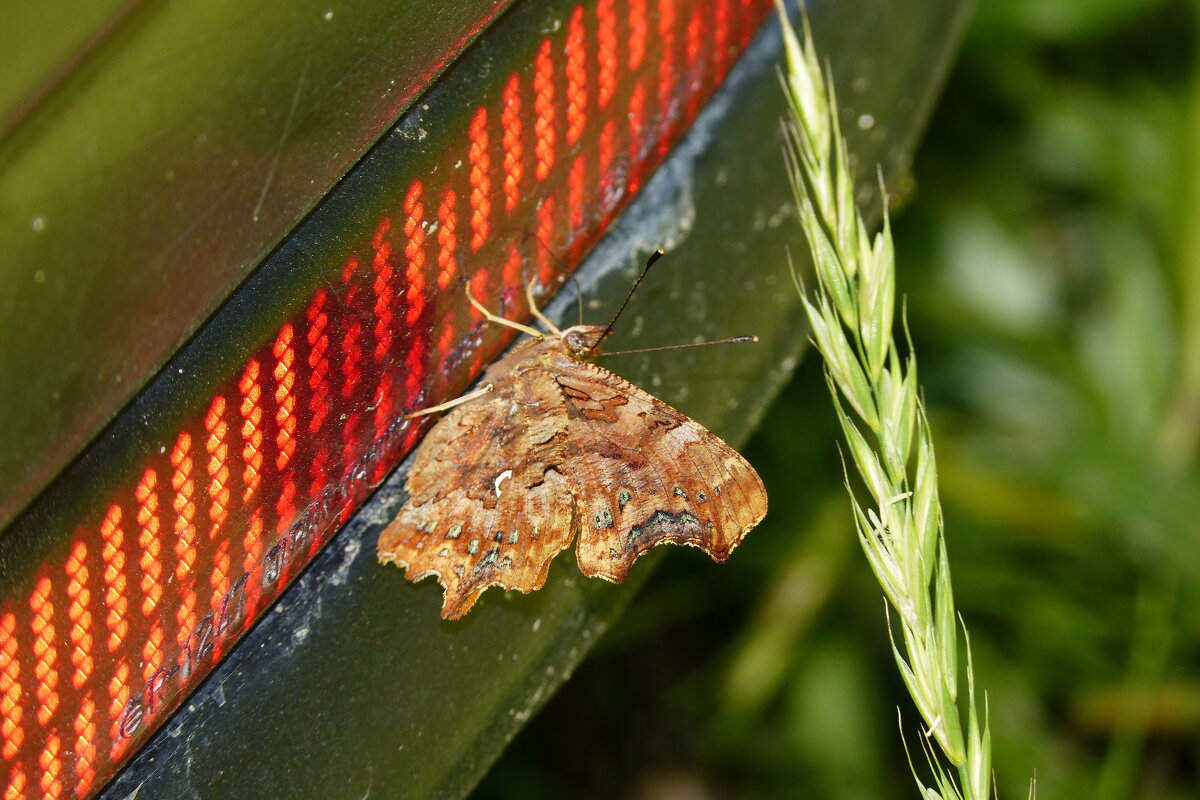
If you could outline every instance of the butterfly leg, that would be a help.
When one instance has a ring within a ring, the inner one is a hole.
[[[487,321],[503,325],[520,331],[539,339],[544,338],[544,334],[531,327],[522,324],[499,316],[494,314],[484,306],[476,300],[471,292],[470,284],[468,283],[465,290],[468,299],[472,306],[484,316]]]
[[[526,299],[531,312],[534,317],[545,325],[550,332],[556,336],[562,336],[562,331],[556,327],[552,321],[550,320],[541,312],[536,303],[533,294],[533,287],[536,283],[536,279],[532,279],[526,286]]]
[[[489,383],[479,389],[467,393],[452,400],[430,407],[413,412],[404,415],[404,419],[411,419],[436,413],[450,409],[491,392],[494,389],[493,384]]]

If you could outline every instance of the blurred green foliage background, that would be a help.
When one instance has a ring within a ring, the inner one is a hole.
[[[971,635],[977,677],[987,691],[1000,796],[1024,798],[1035,775],[1039,797],[1182,798],[1200,794],[1200,478],[1196,457],[1200,419],[1200,82],[1195,55],[1200,4],[1162,0],[983,0],[894,216],[900,289],[905,293],[938,451],[943,504],[957,600]],[[696,551],[674,552],[574,678],[523,732],[477,791],[478,798],[628,797],[648,800],[775,797],[882,798],[916,797],[901,736],[922,765],[919,720],[895,671],[884,621],[884,603],[855,541],[835,442],[838,435],[818,360],[812,352],[746,452],[763,474],[773,501],[770,516],[727,564],[717,567]]]

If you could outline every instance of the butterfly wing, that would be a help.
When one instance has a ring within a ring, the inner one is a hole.
[[[539,370],[505,371],[500,361],[491,394],[455,408],[438,421],[421,444],[406,484],[411,497],[378,540],[379,560],[405,567],[408,579],[414,582],[433,574],[445,589],[442,617],[451,620],[465,615],[483,590],[492,585],[527,592],[542,588],[553,556],[569,545],[575,533],[575,501],[560,466],[568,418],[557,386],[549,374]]]
[[[602,367],[561,356],[554,365],[554,379],[560,388],[573,429],[564,451],[566,471],[574,484],[588,490],[579,494],[577,556],[582,573],[616,582],[623,581],[634,561],[657,544],[668,542],[699,547],[717,561],[724,561],[745,535],[764,517],[767,509],[766,491],[757,473],[736,451],[695,421]]]

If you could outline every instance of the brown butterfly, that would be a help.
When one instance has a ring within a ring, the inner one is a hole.
[[[548,334],[494,315],[469,295],[470,301],[489,321],[513,327],[532,336],[484,372],[482,389],[411,416],[451,409],[430,431],[419,446],[405,486],[411,496],[378,541],[378,558],[406,569],[408,579],[415,582],[433,574],[445,590],[442,618],[458,619],[467,613],[483,590],[493,585],[528,593],[544,586],[552,559],[575,540],[580,572],[617,583],[625,579],[634,561],[657,544],[668,542],[699,547],[722,563],[768,510],[765,489],[755,470],[726,443],[687,416],[592,361],[612,326],[579,325],[560,331],[529,300],[533,315],[549,329]]]

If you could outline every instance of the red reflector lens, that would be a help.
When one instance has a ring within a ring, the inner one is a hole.
[[[502,331],[483,330],[480,315],[466,305],[461,287],[468,281],[479,300],[510,315],[518,309],[521,286],[535,275],[547,291],[564,278],[548,247],[574,266],[678,138],[771,8],[767,0],[600,0],[571,8],[557,32],[530,44],[527,63],[479,91],[487,98],[441,136],[436,163],[412,170],[391,192],[386,211],[362,230],[339,234],[348,249],[306,300],[180,422],[170,423],[149,456],[129,470],[122,487],[71,526],[50,533],[31,573],[11,578],[0,608],[0,755],[8,769],[5,798],[90,796],[185,696],[419,438],[421,426],[400,419],[403,411],[459,391],[501,344]],[[521,232],[533,233],[546,247],[523,247]],[[0,548],[15,548],[12,534],[0,541]]]

